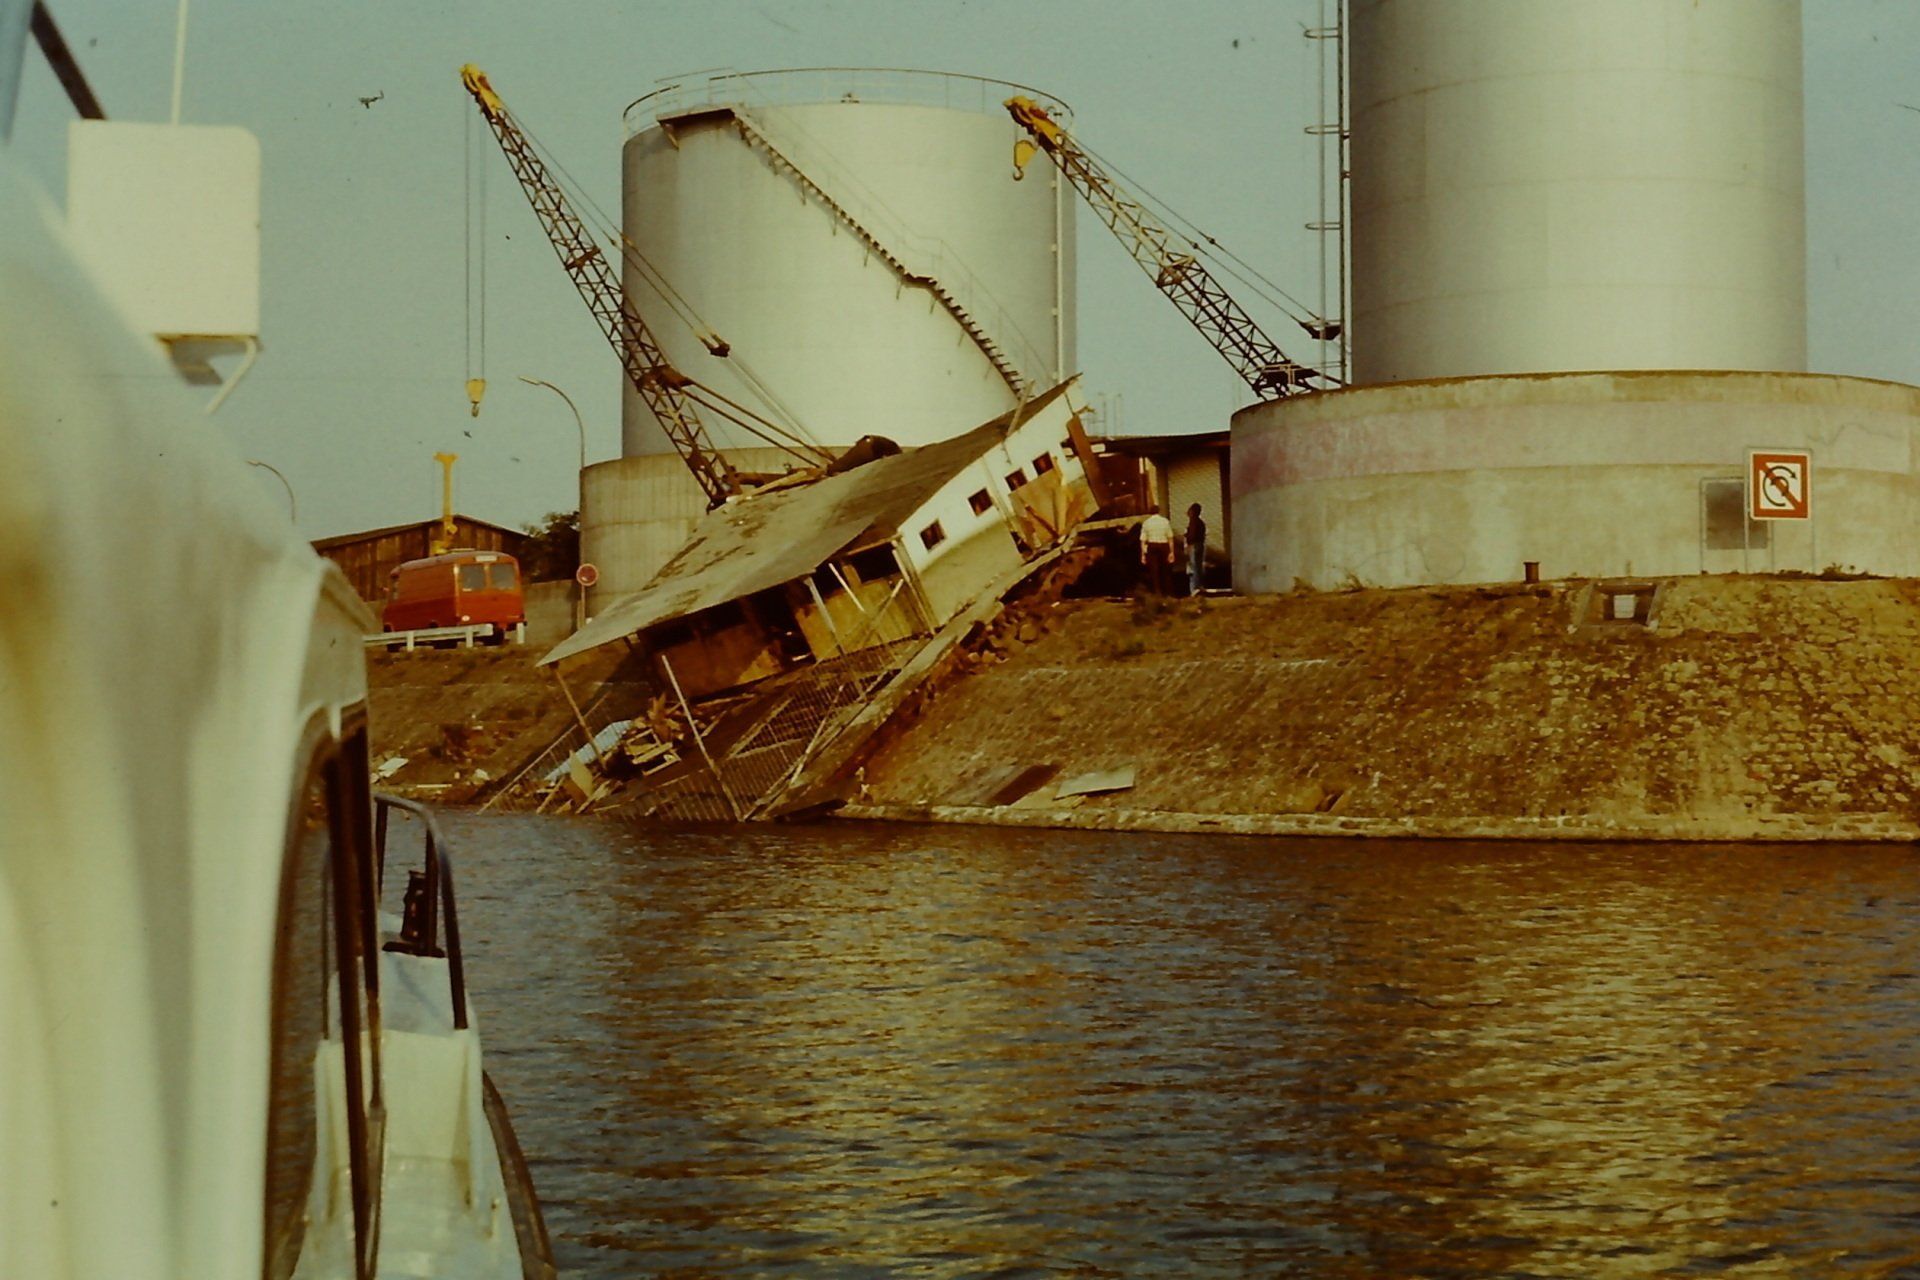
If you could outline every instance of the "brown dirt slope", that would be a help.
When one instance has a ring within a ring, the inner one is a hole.
[[[1009,765],[1056,764],[1064,775],[1134,765],[1133,789],[1080,802],[1083,819],[1104,809],[1199,814],[1330,814],[1350,818],[1472,823],[1471,834],[1499,834],[1501,823],[1630,829],[1639,835],[1803,836],[1809,824],[1864,838],[1912,834],[1920,738],[1920,585],[1911,581],[1704,577],[1660,582],[1649,626],[1603,621],[1590,583],[1307,594],[1149,607],[1100,601],[1065,607],[1065,622],[977,674],[958,679],[865,766],[863,801],[895,809],[976,804]],[[1045,788],[1025,806],[1049,808]]]
[[[417,790],[431,797],[454,802],[465,801],[515,770],[564,732],[574,719],[551,673],[533,665],[543,651],[534,646],[368,653],[369,696],[374,763],[399,755],[408,765],[379,785],[402,792]],[[611,648],[596,660],[567,664],[567,682],[585,706],[604,689],[615,703],[643,703],[650,688],[623,680],[612,668],[621,655]],[[609,715],[595,712],[591,719],[597,727]]]

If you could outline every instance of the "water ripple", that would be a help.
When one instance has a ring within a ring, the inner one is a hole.
[[[461,854],[462,922],[493,1070],[513,1109],[568,1274],[987,1277],[1288,1274],[1314,1276],[1920,1276],[1920,924],[1920,865],[1906,849],[1350,843],[865,826],[649,833],[601,823],[461,815],[450,820]]]

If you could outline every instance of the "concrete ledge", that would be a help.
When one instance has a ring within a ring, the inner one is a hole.
[[[921,806],[852,804],[839,809],[834,816],[854,820],[1091,830],[1279,836],[1655,842],[1900,843],[1920,841],[1920,823],[1894,814],[1838,814],[1829,819],[1787,815],[1764,815],[1739,819],[1648,815],[1620,820],[1589,817],[1350,817],[1333,814],[1222,814],[1110,808],[1062,809],[941,805]]]

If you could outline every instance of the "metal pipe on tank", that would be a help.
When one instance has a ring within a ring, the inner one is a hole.
[[[831,69],[722,76],[633,105],[623,160],[626,235],[635,248],[625,287],[674,364],[746,405],[762,403],[757,381],[777,394],[798,421],[833,425],[840,447],[865,434],[883,434],[908,446],[948,439],[1012,409],[1022,383],[1042,388],[1071,374],[1071,216],[1063,184],[1015,183],[1007,175],[1009,125],[998,106],[1006,85],[946,74]],[[661,280],[754,367],[752,381],[730,360],[714,360],[656,289]],[[623,454],[635,457],[664,449],[658,428],[637,395],[623,399]]]
[[[1054,382],[1066,382],[1068,378],[1068,245],[1066,238],[1066,207],[1069,198],[1068,185],[1060,179],[1060,169],[1054,166]]]

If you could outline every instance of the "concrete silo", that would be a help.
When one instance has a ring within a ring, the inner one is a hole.
[[[1800,5],[1797,0],[1613,0],[1597,5],[1529,0],[1351,0],[1349,22],[1353,388],[1242,409],[1233,425],[1236,581],[1250,591],[1358,581],[1386,586],[1514,580],[1530,560],[1549,578],[1853,567],[1885,573],[1920,574],[1920,390],[1805,371],[1805,255]],[[1751,455],[1776,449],[1812,455],[1817,517],[1749,521]]]
[[[1353,314],[1358,382],[1598,369],[1804,369],[1805,360],[1805,258],[1800,15],[1797,0],[1610,0],[1603,4],[1541,4],[1528,0],[1355,0],[1351,33]]]
[[[1023,393],[1047,388],[1075,372],[1073,192],[1046,170],[1019,184],[1008,180],[1016,129],[999,104],[1020,86],[947,73],[827,70],[701,76],[652,92],[629,107],[623,160],[624,232],[646,268],[629,261],[624,285],[674,364],[721,393],[801,428],[829,448],[877,433],[910,447],[952,437],[1014,408]],[[642,400],[627,387],[623,407],[623,458],[589,469],[584,552],[603,568],[602,598],[635,590],[680,542],[704,506]],[[724,448],[754,448],[764,442],[720,426],[714,434]],[[689,316],[729,344],[726,357],[713,356]]]

